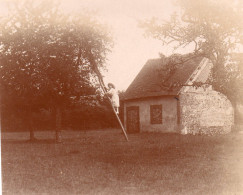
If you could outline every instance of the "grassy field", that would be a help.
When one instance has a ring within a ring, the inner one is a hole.
[[[211,137],[205,136],[152,133],[145,133],[129,135],[129,142],[126,142],[120,130],[100,130],[98,131],[62,131],[63,143],[57,144],[52,140],[54,137],[54,132],[36,132],[37,141],[33,143],[26,141],[28,138],[28,133],[23,132],[19,133],[2,133],[2,162],[3,194],[112,194],[194,194],[243,194],[243,134],[232,133],[228,135]]]

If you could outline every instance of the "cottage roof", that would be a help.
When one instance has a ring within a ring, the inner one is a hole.
[[[124,96],[121,98],[124,100],[143,98],[148,97],[152,97],[166,95],[177,95],[182,87],[181,85],[176,87],[169,87],[172,85],[178,83],[185,84],[192,74],[196,69],[199,65],[203,58],[204,57],[198,57],[189,60],[179,65],[171,75],[164,81],[163,75],[162,75],[160,69],[166,66],[165,60],[161,59],[154,59],[148,60],[141,70],[130,85],[125,92]]]

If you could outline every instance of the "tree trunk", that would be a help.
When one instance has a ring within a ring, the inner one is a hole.
[[[234,125],[236,125],[237,121],[237,115],[236,117],[237,113],[237,106],[235,105],[237,105],[235,101],[231,101],[232,107],[233,107],[234,121]]]
[[[237,107],[237,102],[235,101],[231,101],[232,106],[234,111],[233,110],[234,114],[234,124],[232,130],[234,131],[238,131],[239,129],[239,113]]]
[[[28,111],[27,117],[28,116],[26,119],[28,121],[26,121],[28,125],[30,138],[30,141],[32,141],[36,140],[34,136],[33,120],[32,110],[33,109],[29,108]]]
[[[61,131],[62,115],[61,109],[58,105],[58,107],[56,107],[55,120],[56,118],[56,126],[55,124],[56,128],[55,126],[56,130],[56,142],[60,143],[61,141]]]
[[[30,134],[30,141],[34,141],[35,139],[34,135],[34,131],[32,126],[31,124],[29,128]]]

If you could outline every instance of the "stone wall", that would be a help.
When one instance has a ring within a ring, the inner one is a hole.
[[[209,88],[208,89],[204,89],[192,89],[181,93],[179,97],[180,101],[180,107],[181,125],[182,133],[203,134],[224,134],[230,132],[234,122],[234,111],[232,106],[230,102],[224,95]]]

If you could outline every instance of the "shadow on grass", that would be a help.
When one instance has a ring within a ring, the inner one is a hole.
[[[1,140],[2,144],[24,144],[28,143],[35,144],[52,144],[59,143],[54,139],[41,139],[27,140],[23,140],[7,139],[3,139]]]

